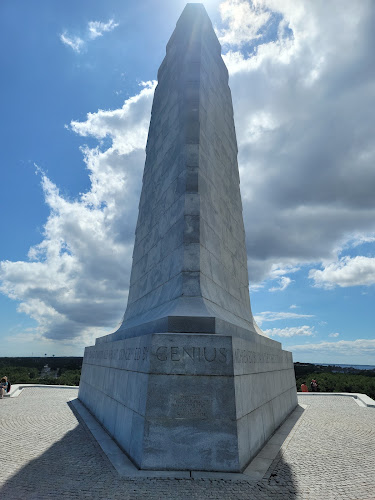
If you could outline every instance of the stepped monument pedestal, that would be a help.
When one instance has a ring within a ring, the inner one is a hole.
[[[136,232],[127,309],[121,327],[114,333],[97,339],[95,346],[86,347],[78,398],[140,469],[163,470],[242,471],[297,404],[292,354],[281,349],[281,344],[265,336],[255,324],[250,307],[247,262],[237,159],[237,147],[227,69],[221,57],[221,48],[203,5],[187,4],[167,45],[166,56],[159,69],[146,150],[146,159]]]

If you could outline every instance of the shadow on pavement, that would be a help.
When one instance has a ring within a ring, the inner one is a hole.
[[[256,481],[240,481],[213,479],[127,479],[119,476],[85,425],[74,411],[77,418],[77,427],[67,433],[37,458],[30,461],[7,480],[0,488],[0,500],[10,500],[79,499],[134,499],[190,500],[194,498],[229,499],[249,499],[296,498],[297,492],[292,472],[280,453],[262,480]],[[12,465],[12,456],[8,456],[5,466],[9,469]]]

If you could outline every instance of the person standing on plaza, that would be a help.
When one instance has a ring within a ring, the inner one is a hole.
[[[0,399],[3,399],[4,395],[4,394],[8,392],[8,383],[7,378],[6,376],[2,378],[0,384]]]
[[[318,385],[316,379],[312,379],[310,384],[312,392],[317,392],[318,390]]]
[[[301,391],[304,392],[309,392],[308,389],[307,384],[306,386],[306,382],[303,382],[301,385]]]

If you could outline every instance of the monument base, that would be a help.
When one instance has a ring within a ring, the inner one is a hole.
[[[293,365],[291,353],[282,350],[280,343],[248,331],[245,338],[213,334],[156,333],[86,347],[78,397],[124,451],[140,469],[173,470],[188,470],[241,472],[297,404],[297,398]]]

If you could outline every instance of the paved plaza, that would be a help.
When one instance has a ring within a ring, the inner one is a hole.
[[[2,430],[0,453],[0,500],[85,499],[259,499],[310,499],[315,500],[342,499],[375,500],[375,408],[360,407],[353,398],[340,396],[299,397],[299,402],[304,408],[273,462],[262,478],[256,481],[209,479],[142,479],[121,478],[71,405],[70,400],[77,396],[77,389],[58,389],[50,388],[27,388],[16,398],[8,398],[0,401],[0,422]]]

